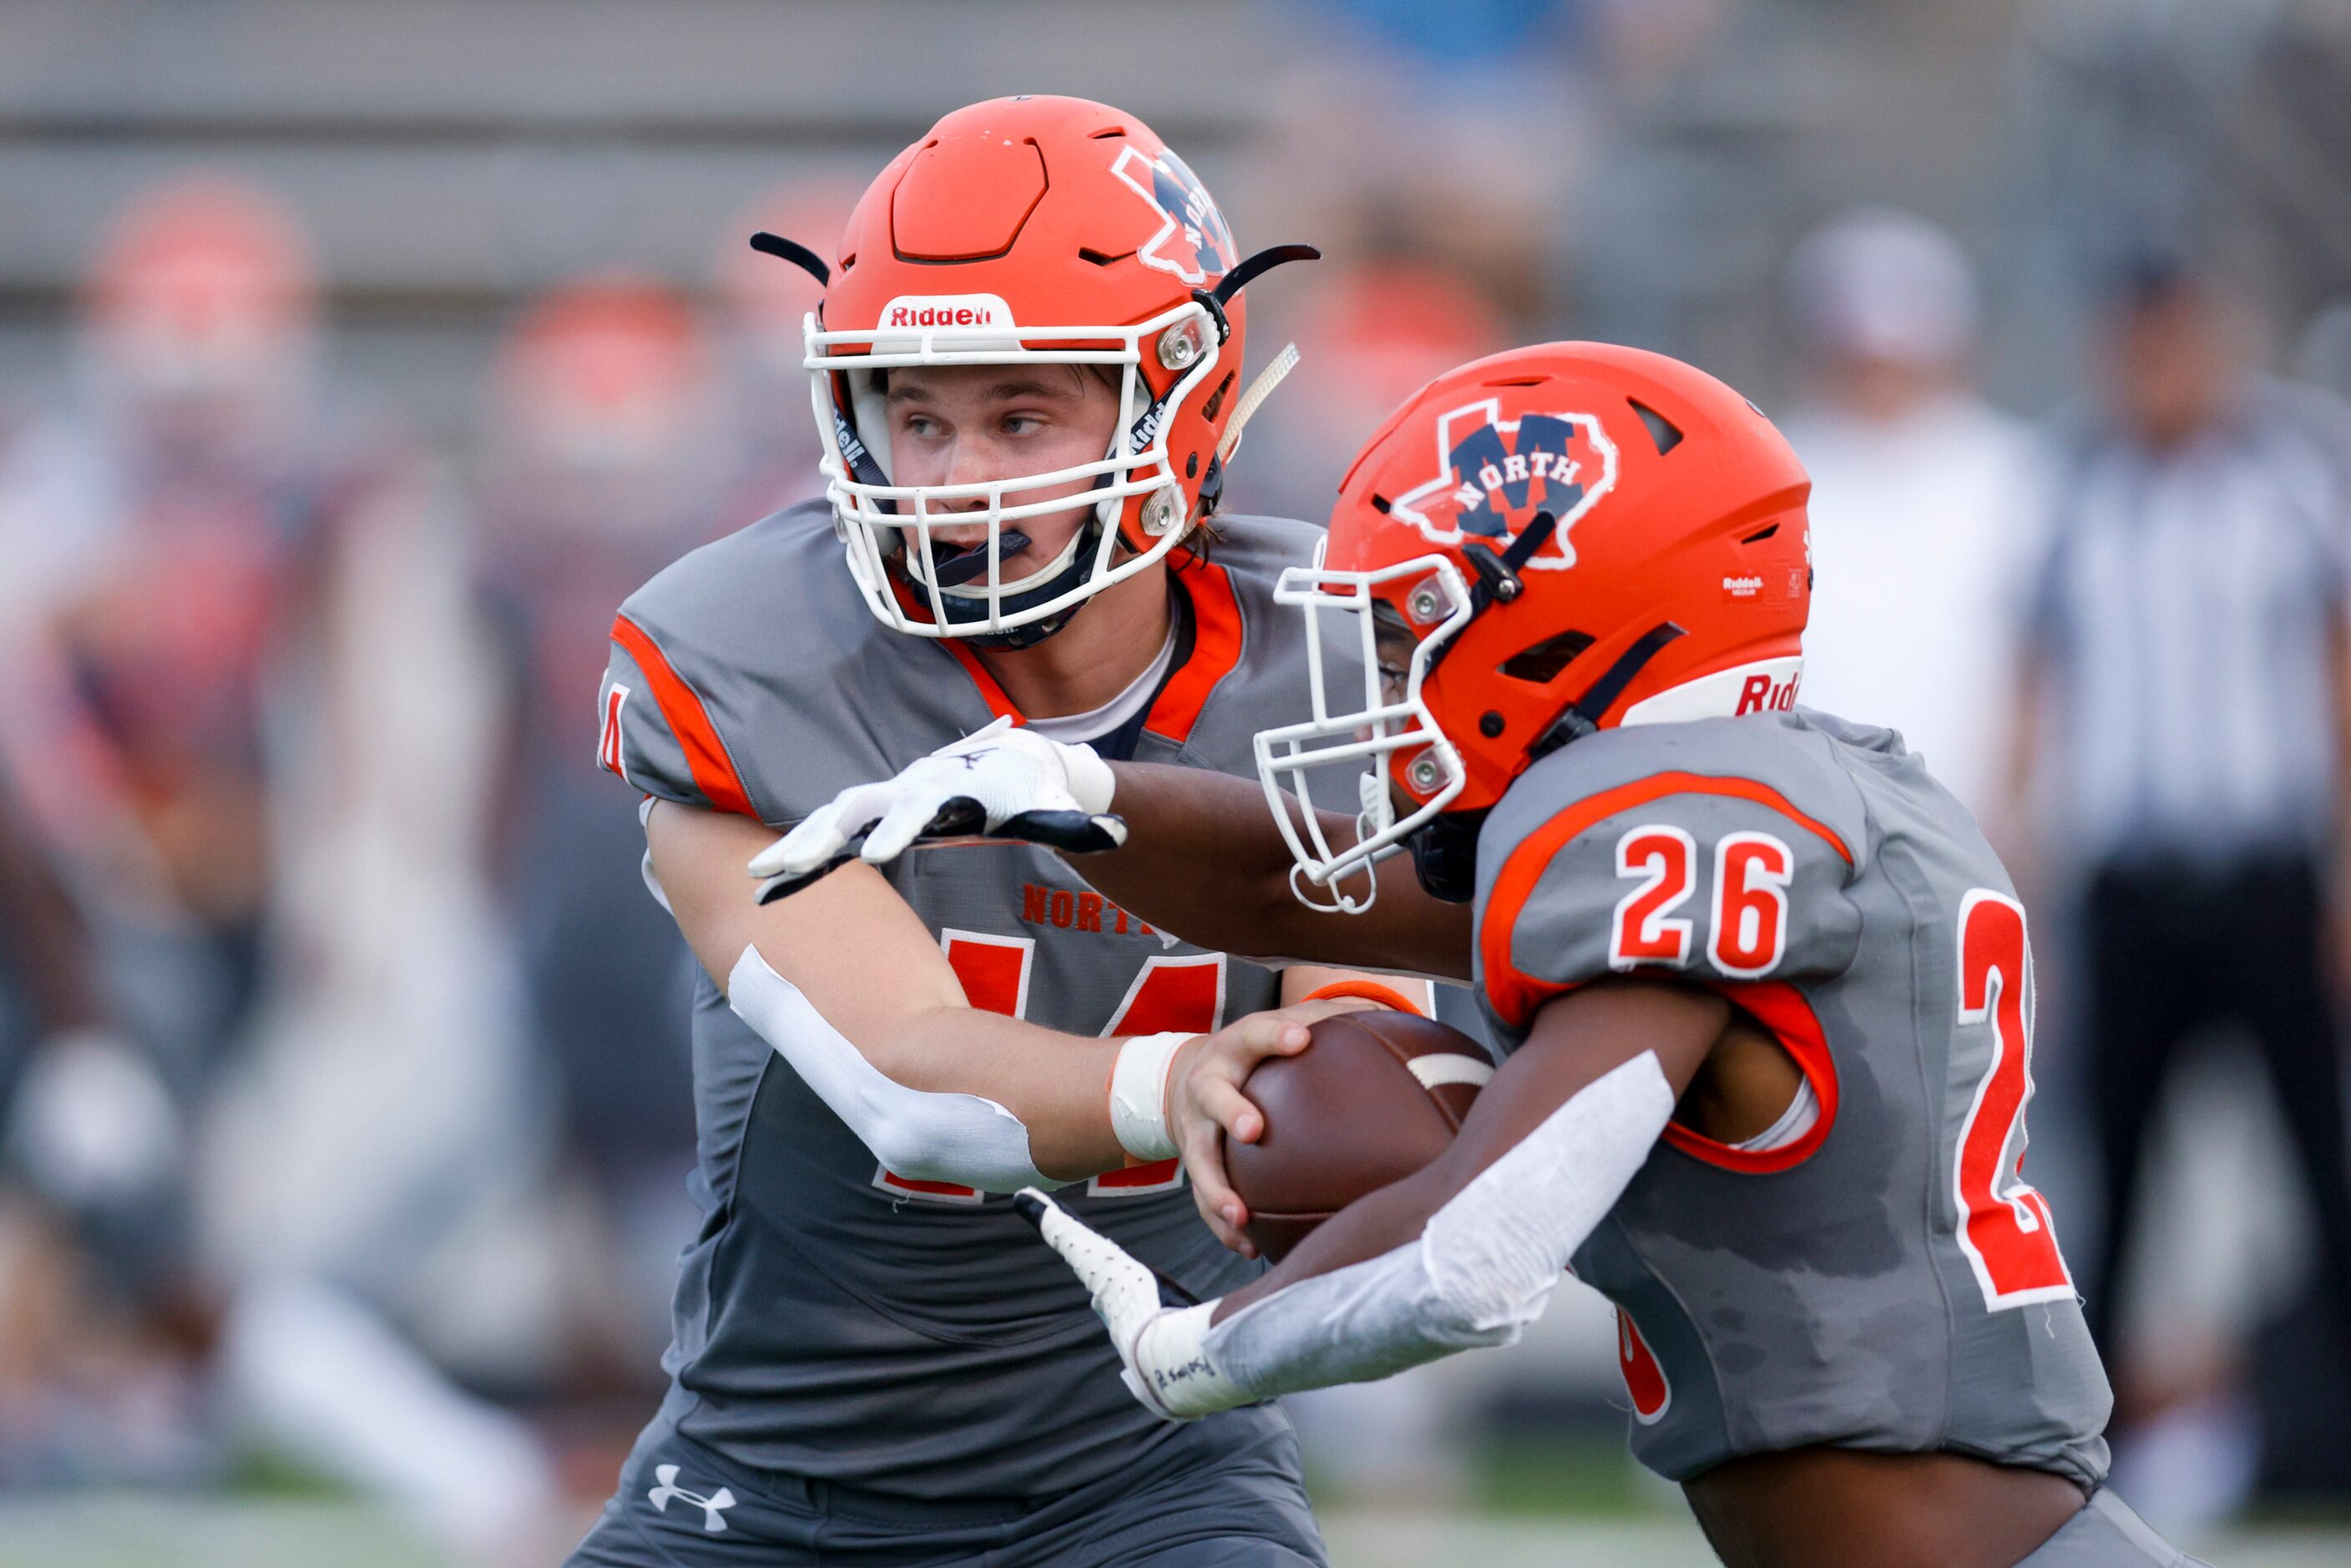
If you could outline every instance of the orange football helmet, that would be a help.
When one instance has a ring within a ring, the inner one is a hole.
[[[1216,503],[1222,481],[1219,443],[1234,413],[1246,324],[1237,290],[1258,270],[1311,250],[1287,246],[1242,262],[1218,208],[1185,163],[1135,117],[1088,99],[1027,96],[989,100],[950,113],[891,163],[857,204],[831,267],[799,246],[764,234],[753,245],[808,267],[827,287],[805,338],[830,497],[852,571],[872,612],[901,632],[1030,643],[1059,629],[1088,597],[1164,558]],[[1116,366],[1123,407],[1116,437],[1101,461],[1006,482],[925,486],[893,484],[880,372],[904,366],[1037,363]],[[1019,497],[1082,478],[1100,491],[1094,516],[1057,559],[1006,582],[1005,563],[1028,547],[1019,521],[1071,504]],[[959,550],[933,538],[934,526],[987,524],[986,541]],[[948,514],[942,506],[977,497],[985,508]]]
[[[1361,706],[1335,708],[1319,659],[1312,671],[1314,718],[1257,735],[1258,768],[1303,876],[1348,910],[1369,903],[1337,883],[1410,841],[1424,883],[1441,896],[1468,897],[1477,823],[1533,759],[1597,728],[1782,709],[1794,704],[1811,587],[1806,472],[1776,428],[1738,392],[1697,369],[1655,352],[1570,341],[1510,350],[1458,368],[1419,390],[1370,441],[1343,482],[1321,561],[1284,572],[1276,597],[1309,612],[1355,611],[1367,673]],[[1358,842],[1338,852],[1289,795],[1311,804],[1311,771],[1374,763],[1357,781]]]
[[[126,204],[93,264],[84,294],[100,365],[130,391],[141,398],[262,398],[285,395],[304,378],[318,328],[319,286],[317,260],[309,237],[292,211],[269,192],[228,175],[195,174],[168,181],[137,194]]]

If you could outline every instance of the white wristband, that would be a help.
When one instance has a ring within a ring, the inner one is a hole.
[[[1256,1396],[1238,1386],[1204,1346],[1217,1301],[1154,1314],[1141,1328],[1130,1355],[1129,1385],[1154,1412],[1174,1420],[1189,1420],[1255,1401]]]
[[[1098,815],[1109,812],[1114,790],[1115,779],[1111,767],[1090,745],[1053,742],[1064,772],[1068,791],[1082,811]]]
[[[1165,1088],[1170,1067],[1177,1050],[1198,1036],[1185,1031],[1130,1037],[1120,1049],[1110,1082],[1109,1112],[1113,1134],[1128,1155],[1144,1163],[1174,1158],[1178,1153],[1165,1123]]]

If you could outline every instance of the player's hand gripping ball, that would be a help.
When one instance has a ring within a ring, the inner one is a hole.
[[[1267,1258],[1278,1260],[1323,1220],[1361,1197],[1420,1170],[1447,1148],[1493,1069],[1489,1054],[1469,1036],[1445,1024],[1404,1012],[1374,1009],[1342,1013],[1311,1025],[1311,1044],[1296,1055],[1267,1058],[1247,1078],[1242,1091],[1264,1116],[1264,1131],[1254,1144],[1227,1139],[1223,1155],[1228,1180],[1249,1212],[1245,1232]]]

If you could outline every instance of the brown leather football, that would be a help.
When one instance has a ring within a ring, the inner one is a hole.
[[[1421,1169],[1447,1146],[1492,1069],[1491,1058],[1473,1039],[1449,1026],[1408,1013],[1376,1009],[1337,1014],[1311,1026],[1311,1043],[1296,1056],[1270,1058],[1254,1069],[1243,1090],[1265,1117],[1265,1130],[1254,1145],[1226,1140],[1227,1173],[1251,1217],[1244,1230],[1265,1256],[1278,1260],[1323,1220],[1353,1200]]]

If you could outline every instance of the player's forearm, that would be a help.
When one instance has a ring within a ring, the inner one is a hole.
[[[1673,1110],[1674,1092],[1654,1051],[1645,1051],[1586,1084],[1457,1191],[1458,1158],[1350,1206],[1262,1281],[1216,1303],[1156,1311],[1146,1274],[1134,1261],[1040,1198],[1033,1200],[1040,1228],[1088,1282],[1142,1397],[1164,1414],[1186,1418],[1284,1393],[1382,1377],[1462,1350],[1510,1343],[1541,1313],[1574,1250],[1614,1203]]]
[[[1166,1331],[1175,1339],[1208,1319],[1196,1356],[1232,1391],[1259,1397],[1386,1375],[1463,1350],[1511,1343],[1540,1315],[1574,1251],[1616,1201],[1671,1113],[1675,1097],[1654,1052],[1644,1051],[1586,1085],[1509,1150],[1449,1195],[1459,1169],[1426,1172],[1359,1202],[1323,1226],[1271,1275]]]
[[[1308,1000],[1318,989],[1367,979],[1351,971],[1301,965],[1282,976],[1282,1007],[1244,1016],[1206,1038],[1176,1030],[1140,1037],[1098,1038],[1066,1035],[999,1016],[951,1006],[921,1009],[895,1019],[862,1050],[866,1058],[906,1090],[934,1096],[977,1096],[1002,1108],[1026,1127],[1032,1163],[1048,1177],[1066,1182],[1174,1155],[1184,1146],[1176,1126],[1214,1127],[1200,1106],[1199,1062],[1249,1064],[1280,1048],[1284,1038],[1302,1045],[1302,1030],[1331,1011],[1366,1005],[1366,998]],[[1397,1004],[1426,1011],[1434,1001],[1426,981],[1376,982]]]
[[[1405,970],[1467,979],[1470,971],[1470,911],[1426,897],[1401,856],[1380,866],[1380,897],[1364,915],[1342,917],[1306,908],[1291,893],[1292,855],[1271,817],[1261,786],[1240,779],[1195,768],[1149,764],[1116,764],[1113,808],[1128,823],[1128,841],[1118,851],[1076,858],[1071,864],[1121,905],[1200,946],[1255,956]],[[1333,845],[1353,842],[1353,823],[1331,812],[1322,820]]]
[[[1024,1210],[1087,1284],[1141,1398],[1164,1415],[1188,1418],[1285,1392],[1380,1377],[1462,1349],[1508,1343],[1540,1313],[1571,1258],[1640,1169],[1690,1081],[1728,1023],[1729,1004],[1704,991],[1646,983],[1600,982],[1560,997],[1538,1011],[1528,1040],[1485,1088],[1447,1151],[1422,1173],[1350,1204],[1260,1281],[1216,1302],[1169,1310],[1141,1264],[1038,1194]]]
[[[1089,1128],[1109,1125],[1104,1071],[1070,1069],[1069,1061],[1109,1047],[963,1007],[938,1003],[853,1022],[854,1038],[806,991],[777,972],[758,946],[747,946],[724,984],[729,1006],[888,1168],[898,1175],[1007,1193],[1029,1185],[1055,1186],[1124,1164],[1114,1140],[1088,1139]],[[967,1051],[1000,1066],[1025,1054],[1046,1059],[1061,1069],[1063,1092],[1050,1092],[1045,1074],[1016,1069],[1002,1082],[936,1070],[954,1054]],[[914,1088],[900,1076],[940,1086]],[[1092,1106],[1081,1086],[1092,1079]]]
[[[1026,1128],[1031,1159],[1040,1172],[1056,1180],[1070,1181],[1120,1169],[1130,1162],[1114,1134],[1108,1113],[1106,1087],[1122,1040],[1080,1037],[963,1007],[925,1009],[895,1020],[882,1036],[860,1044],[877,1069],[909,1090],[927,1094],[972,1096],[999,1104]]]
[[[1116,782],[1113,806],[1128,825],[1128,840],[1119,851],[1072,858],[1071,864],[1121,904],[1204,946],[1270,956],[1270,939],[1280,931],[1290,896],[1285,880],[1290,857],[1269,815],[1261,789],[1239,779],[1173,766],[1123,763],[1112,765]]]
[[[1654,1060],[1667,1089],[1666,1113],[1690,1084],[1730,1021],[1733,1009],[1722,998],[1692,987],[1610,979],[1581,988],[1546,1003],[1534,1017],[1528,1038],[1480,1092],[1456,1138],[1423,1170],[1357,1200],[1317,1228],[1275,1268],[1228,1299],[1223,1316],[1291,1284],[1363,1261],[1424,1235],[1432,1218],[1509,1159],[1531,1160],[1522,1151],[1550,1143],[1562,1157],[1543,1168],[1588,1183],[1629,1180],[1664,1124],[1649,1127],[1625,1109],[1642,1101],[1617,1071],[1645,1055]],[[1578,1147],[1560,1143],[1563,1128],[1584,1124],[1600,1129]]]
[[[1109,1127],[1105,1084],[1116,1041],[1067,1035],[972,1007],[935,939],[883,879],[868,867],[848,867],[795,899],[756,904],[742,862],[768,835],[747,820],[666,805],[653,810],[647,824],[655,873],[682,932],[739,1018],[775,1050],[884,1164],[899,1175],[1001,1191],[1120,1168],[1125,1158]]]
[[[1421,1239],[1432,1218],[1468,1184],[1461,1176],[1433,1165],[1351,1203],[1318,1227],[1267,1272],[1221,1300],[1214,1319],[1222,1322],[1238,1312],[1285,1289],[1374,1260]]]

